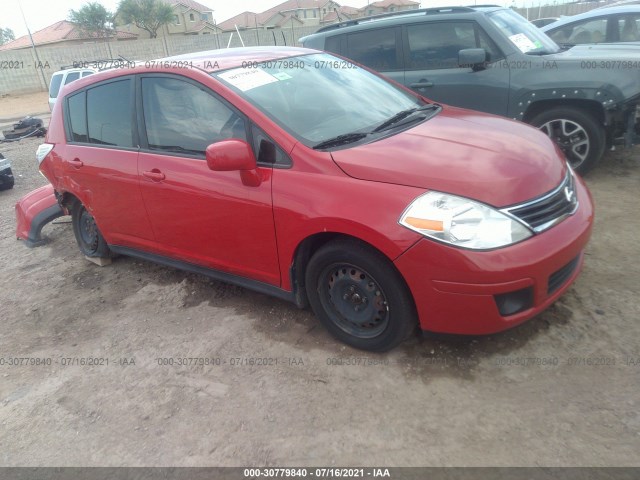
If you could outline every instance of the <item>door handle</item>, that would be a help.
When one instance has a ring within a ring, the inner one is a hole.
[[[413,88],[424,88],[431,87],[434,85],[433,82],[430,82],[426,80],[420,80],[419,82],[410,84],[410,87]]]
[[[76,168],[79,168],[83,166],[83,162],[77,158],[68,161],[69,164]]]
[[[161,181],[165,179],[165,174],[156,169],[151,170],[153,171],[147,171],[143,172],[143,176],[144,176],[152,180],[157,182]]]

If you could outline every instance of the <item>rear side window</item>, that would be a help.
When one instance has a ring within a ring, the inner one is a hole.
[[[133,147],[132,115],[131,80],[126,79],[104,84],[87,90],[87,118],[89,142],[98,144],[123,147]]]
[[[346,56],[357,62],[376,70],[381,71],[397,70],[398,68],[396,41],[396,28],[385,28],[383,29],[374,29],[366,31],[354,33],[347,36],[347,45],[348,53]]]
[[[69,124],[71,132],[71,141],[76,142],[82,142],[84,143],[88,141],[87,133],[86,110],[86,105],[85,101],[86,97],[86,93],[83,91],[68,98],[68,110]]]
[[[461,49],[484,48],[488,53],[488,61],[495,61],[500,55],[498,50],[486,36],[473,22],[435,22],[412,25],[407,28],[409,54],[407,70],[458,68],[458,54]]]
[[[84,71],[83,70],[82,75],[83,78],[90,75],[94,73],[95,72],[89,71]]]
[[[207,145],[229,138],[247,139],[244,120],[207,89],[177,78],[163,77],[142,77],[142,98],[147,140],[149,149],[180,153],[204,155]]]
[[[342,35],[336,35],[325,38],[325,46],[324,50],[331,52],[340,54],[341,52],[340,44],[341,44]]]
[[[57,98],[58,93],[60,89],[62,80],[63,74],[54,74],[51,79],[49,93],[49,97],[52,98]]]
[[[70,72],[72,73],[68,73],[64,83],[65,85],[80,78],[80,72]]]

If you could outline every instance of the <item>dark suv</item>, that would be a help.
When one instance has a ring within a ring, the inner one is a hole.
[[[578,46],[564,50],[542,32],[514,11],[496,6],[425,9],[353,20],[325,27],[314,34],[301,39],[303,46],[337,53],[378,71],[436,101],[505,116],[537,126],[557,142],[574,168],[584,173],[602,156],[605,147],[620,143],[630,146],[637,140],[640,92],[640,48],[633,46]]]

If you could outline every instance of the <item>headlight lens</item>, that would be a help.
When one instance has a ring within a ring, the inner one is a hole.
[[[433,191],[422,195],[413,201],[400,218],[399,223],[404,226],[421,234],[455,246],[473,249],[491,249],[514,244],[531,236],[532,232],[522,224],[497,210],[481,203],[453,195]]]

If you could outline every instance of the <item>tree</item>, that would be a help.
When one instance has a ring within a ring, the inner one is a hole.
[[[8,42],[15,40],[15,36],[13,31],[9,28],[0,28],[0,45],[2,45]]]
[[[117,16],[118,20],[124,24],[133,23],[139,28],[148,32],[151,38],[157,38],[157,32],[161,26],[168,24],[173,21],[174,15],[172,7],[168,4],[161,0],[121,0],[118,7]]]
[[[69,20],[78,25],[81,30],[87,33],[91,36],[100,37],[109,37],[113,30],[114,15],[98,2],[91,2],[84,5],[78,10],[70,10],[69,15]]]

